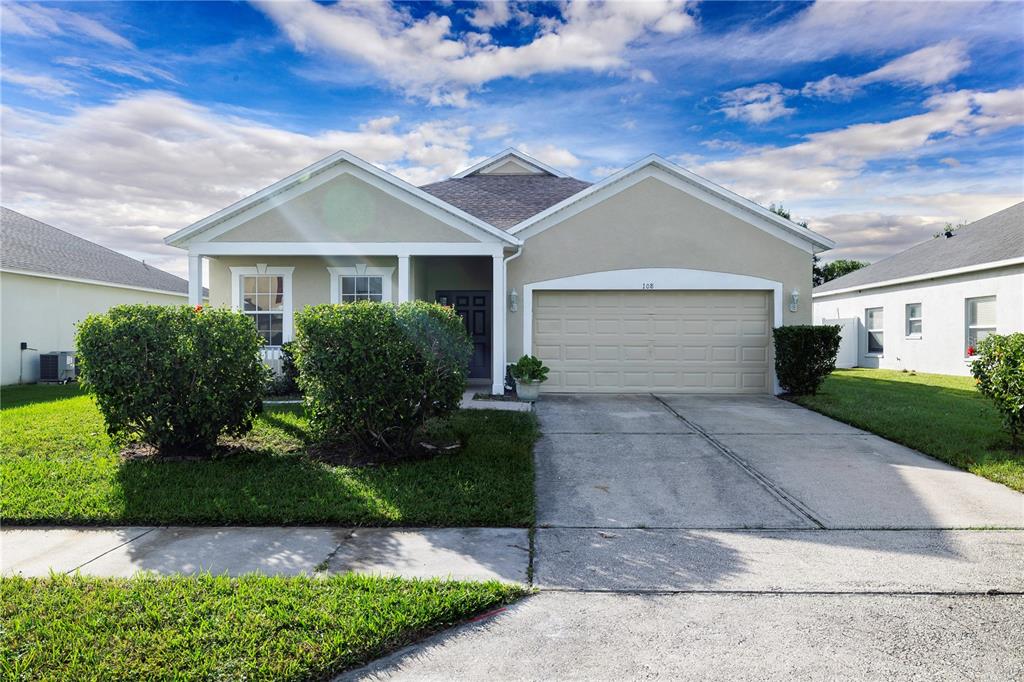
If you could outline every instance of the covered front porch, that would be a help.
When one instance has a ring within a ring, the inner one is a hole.
[[[470,378],[498,394],[504,391],[506,326],[505,255],[502,244],[466,243],[434,244],[293,244],[256,243],[244,245],[212,242],[194,245],[189,254],[190,303],[197,304],[204,284],[203,260],[208,264],[210,305],[238,310],[252,317],[266,341],[264,357],[270,367],[280,369],[281,344],[294,339],[294,314],[309,305],[352,302],[360,300],[402,302],[413,300],[433,301],[453,306],[462,317],[475,349],[470,365]]]

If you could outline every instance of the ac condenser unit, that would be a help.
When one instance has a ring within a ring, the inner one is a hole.
[[[74,352],[69,351],[41,353],[39,357],[40,363],[40,382],[47,383],[67,383],[77,378],[77,369]]]

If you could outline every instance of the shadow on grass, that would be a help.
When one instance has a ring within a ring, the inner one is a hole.
[[[247,450],[209,461],[135,461],[123,463],[115,474],[125,523],[279,525],[316,523],[348,525],[492,526],[523,527],[533,523],[533,466],[531,450],[536,431],[532,418],[509,419],[505,414],[492,416],[482,413],[453,419],[453,427],[464,435],[465,447],[457,454],[384,466],[358,468],[330,465],[310,459],[303,448],[285,453],[275,441],[263,447],[249,439]],[[306,438],[302,426],[270,412],[262,420],[296,438]]]
[[[41,384],[9,385],[0,387],[0,409],[8,409],[27,405],[49,403],[87,395],[83,389],[75,383],[65,385],[53,384]]]

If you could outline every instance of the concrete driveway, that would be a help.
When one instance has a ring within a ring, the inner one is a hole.
[[[463,626],[344,676],[353,679],[868,679],[1012,679],[1024,674],[1024,495],[771,396],[546,396],[536,405],[543,435],[536,448],[537,529],[533,546],[533,582],[542,592],[493,617]]]
[[[793,404],[768,396],[596,396],[548,396],[536,406],[544,435],[536,450],[539,527],[774,529],[879,529],[1024,528],[1024,495]]]

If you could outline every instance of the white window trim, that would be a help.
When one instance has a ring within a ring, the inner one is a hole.
[[[772,292],[772,326],[783,326],[783,283],[753,276],[679,268],[638,268],[590,273],[532,283],[523,286],[523,354],[532,354],[533,307],[534,292],[546,290],[711,290],[750,290]],[[782,390],[777,380],[774,367],[774,343],[769,343],[770,355],[768,360],[769,380],[774,394],[780,394]]]
[[[909,303],[905,305],[905,339],[918,340],[923,338],[923,303],[919,302]],[[910,331],[910,323],[913,321],[917,321],[921,322],[921,327],[922,331],[914,333]],[[920,315],[917,317],[911,317],[909,313],[909,308],[914,305],[918,306],[920,309]]]
[[[358,264],[354,266],[336,267],[327,267],[330,277],[330,285],[331,303],[336,304],[341,303],[341,295],[340,276],[382,276],[382,301],[394,302],[392,291],[392,278],[395,267],[370,267],[364,264]]]
[[[876,306],[865,308],[864,313],[865,343],[864,347],[865,351],[864,356],[879,358],[884,357],[885,340],[884,317],[884,306]],[[883,317],[883,324],[882,328],[868,328],[868,322],[869,316],[868,311],[878,310],[882,311]],[[883,335],[882,352],[870,351],[870,336],[871,332],[879,332]]]
[[[972,296],[964,299],[964,358],[970,360],[974,360],[976,356],[968,356],[967,349],[970,345],[970,333],[972,329],[990,329],[993,333],[997,333],[998,327],[998,302],[997,295]],[[992,300],[996,305],[996,311],[997,319],[995,325],[970,325],[970,304],[975,301],[981,301],[983,300]]]
[[[241,302],[241,278],[245,276],[268,275],[282,276],[283,280],[283,310],[282,333],[283,342],[293,341],[293,319],[292,276],[295,267],[269,266],[265,264],[258,264],[254,267],[230,267],[232,292],[231,303],[232,310],[242,311]],[[270,348],[275,346],[264,346]]]

